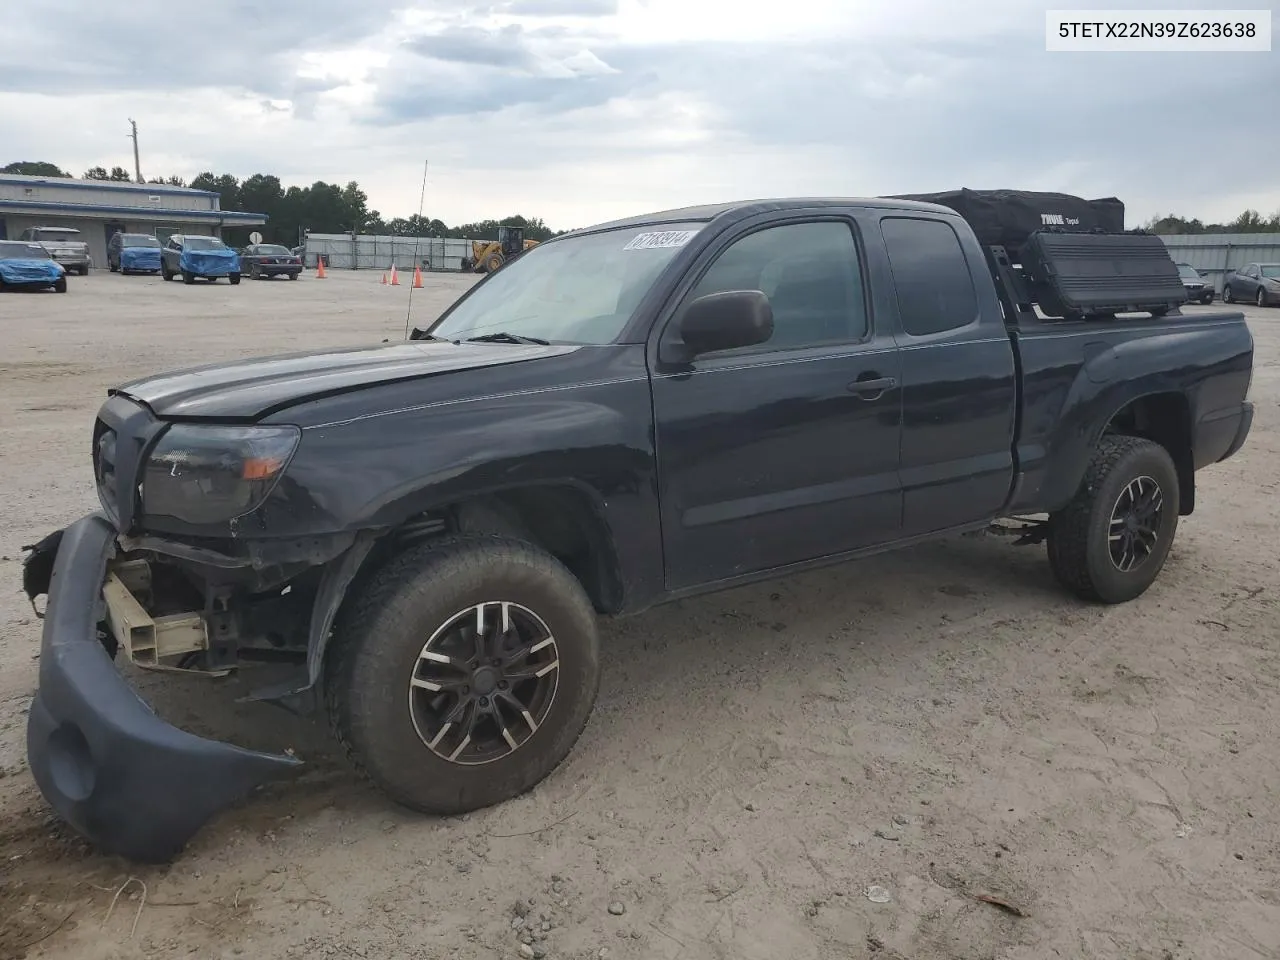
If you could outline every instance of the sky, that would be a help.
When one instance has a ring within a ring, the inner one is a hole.
[[[562,230],[685,204],[783,196],[868,196],[970,187],[1046,190],[1123,199],[1130,227],[1160,213],[1226,221],[1248,207],[1269,214],[1280,208],[1280,38],[1270,53],[1046,53],[1044,6],[1027,0],[624,0],[224,0],[194,21],[168,0],[134,0],[126,5],[44,0],[5,20],[0,52],[0,160],[48,160],[77,175],[93,165],[133,167],[128,118],[138,121],[143,176],[275,173],[287,185],[357,180],[385,219],[417,213],[427,163],[424,214],[451,224],[520,213]],[[1129,2],[1115,7],[1238,8],[1241,2]],[[1057,1],[1052,8],[1107,8],[1106,0]]]

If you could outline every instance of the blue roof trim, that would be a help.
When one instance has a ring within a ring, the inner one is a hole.
[[[134,182],[87,180],[76,178],[39,177],[13,174],[0,175],[0,183],[9,183],[65,189],[101,188],[130,193],[146,193],[187,196],[221,196],[218,192],[156,184],[138,184]]]
[[[0,210],[38,213],[45,210],[64,212],[104,213],[123,215],[141,215],[133,218],[139,220],[185,218],[191,219],[221,221],[250,220],[267,222],[269,216],[264,213],[212,210],[182,210],[160,207],[121,206],[43,201],[24,201],[0,199]]]

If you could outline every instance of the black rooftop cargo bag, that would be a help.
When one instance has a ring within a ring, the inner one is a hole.
[[[953,209],[967,221],[983,246],[1003,245],[1015,263],[1019,261],[1022,247],[1032,233],[1048,228],[1074,233],[1122,233],[1124,229],[1124,204],[1114,197],[1090,200],[1062,193],[1009,190],[973,190],[966,188],[936,193],[897,195],[892,198],[936,203]]]
[[[1022,275],[1028,283],[1031,294],[1045,316],[1071,319],[1127,312],[1149,312],[1158,316],[1185,303],[1188,297],[1177,268],[1160,236],[1145,234],[1075,234],[1052,231],[1037,231],[1030,236],[1022,249]]]

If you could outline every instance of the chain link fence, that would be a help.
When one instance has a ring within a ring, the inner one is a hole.
[[[471,241],[466,239],[311,233],[306,236],[303,255],[306,266],[314,267],[321,256],[329,269],[372,270],[389,270],[393,264],[400,270],[412,270],[415,264],[425,270],[441,272],[458,272],[462,270],[462,260],[472,255]]]

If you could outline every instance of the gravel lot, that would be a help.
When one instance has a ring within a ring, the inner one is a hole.
[[[1167,960],[1280,957],[1280,657],[1280,495],[1280,310],[1248,310],[1257,343],[1254,434],[1237,458],[1201,473],[1197,513],[1183,523],[1165,574],[1141,600],[1115,609],[1081,605],[1052,584],[1042,548],[1014,548],[1001,536],[971,537],[674,605],[604,627],[605,673],[596,714],[570,760],[532,793],[478,815],[440,820],[405,814],[354,778],[338,759],[323,727],[265,707],[231,703],[249,683],[130,675],[160,712],[191,730],[266,749],[292,748],[314,764],[303,781],[275,787],[210,824],[175,865],[143,869],[95,854],[51,819],[24,765],[25,714],[36,680],[39,625],[19,591],[21,546],[95,507],[87,453],[91,419],[110,383],[201,362],[402,337],[410,287],[381,287],[375,274],[193,287],[97,273],[60,294],[0,295],[0,813],[0,957],[165,957],[678,958],[1111,958]],[[425,323],[464,289],[470,278],[439,275],[413,294],[413,320]],[[1018,914],[978,898],[1004,899]]]

